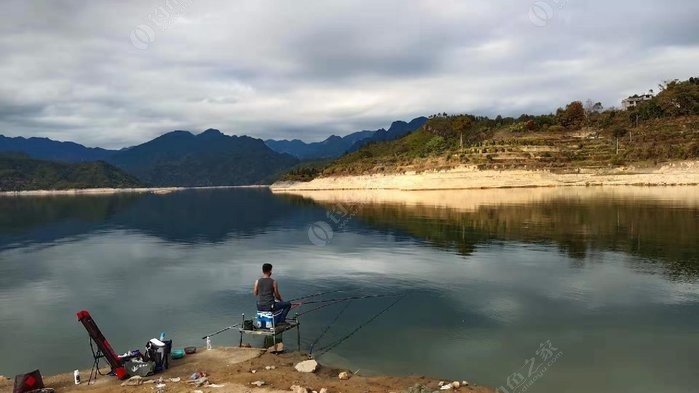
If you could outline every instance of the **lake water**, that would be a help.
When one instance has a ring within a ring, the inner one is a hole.
[[[471,381],[516,392],[682,392],[695,391],[699,381],[696,365],[699,349],[699,187],[643,188],[629,187],[397,193],[319,193],[313,197],[276,195],[265,189],[202,190],[161,195],[64,196],[33,198],[0,197],[0,374],[11,375],[39,368],[45,375],[91,366],[88,337],[74,313],[88,309],[118,352],[141,347],[163,330],[178,346],[203,345],[202,335],[239,321],[241,313],[255,310],[251,289],[263,262],[272,262],[283,295],[288,298],[341,288],[333,297],[392,293],[406,296],[378,318],[322,357],[320,361],[369,373],[420,374]],[[306,350],[339,312],[345,310],[315,348],[319,348],[341,338],[395,300],[380,297],[331,306],[303,316],[302,343]],[[214,345],[237,345],[238,334],[226,333],[214,337]]]

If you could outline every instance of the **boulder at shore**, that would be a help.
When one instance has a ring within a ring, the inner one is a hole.
[[[318,363],[315,360],[311,359],[312,360],[308,360],[300,362],[295,365],[295,369],[299,372],[307,373],[311,373],[316,371],[318,367]]]

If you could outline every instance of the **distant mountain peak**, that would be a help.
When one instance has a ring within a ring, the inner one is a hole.
[[[355,132],[341,137],[336,135],[332,135],[321,142],[306,143],[297,139],[291,140],[277,140],[269,139],[265,141],[265,144],[277,152],[290,154],[301,159],[314,159],[335,158],[340,156],[349,151],[353,151],[367,143],[373,141],[380,141],[396,139],[408,133],[416,130],[424,124],[428,119],[424,117],[419,117],[412,120],[408,123],[404,121],[394,121],[388,130],[382,128],[374,131],[366,130]]]
[[[217,129],[210,128],[197,135],[199,137],[213,137],[224,136],[224,135],[221,131]]]
[[[190,137],[195,135],[191,132],[186,130],[174,130],[163,134],[156,138],[157,139],[161,138],[182,137]]]

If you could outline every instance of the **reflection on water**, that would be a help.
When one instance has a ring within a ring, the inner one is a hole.
[[[298,193],[303,197],[322,203],[330,212],[336,206],[347,206],[365,223],[383,230],[398,230],[418,238],[435,247],[456,250],[463,255],[470,255],[478,246],[496,241],[509,241],[545,244],[554,244],[576,261],[576,265],[584,265],[588,253],[595,250],[618,251],[640,257],[642,262],[663,264],[669,278],[695,280],[699,274],[699,248],[697,242],[699,229],[699,189],[692,187],[661,188],[623,187],[593,188],[547,188],[409,192],[399,191],[369,191],[360,193],[331,191]],[[633,267],[644,269],[642,263]]]
[[[249,288],[263,262],[273,262],[284,295],[289,298],[332,288],[344,289],[348,294],[406,293],[405,301],[324,357],[323,361],[368,372],[429,374],[498,386],[548,339],[565,354],[529,391],[647,391],[690,392],[699,380],[692,365],[699,350],[698,224],[699,218],[698,187],[495,190],[412,193],[312,193],[308,195],[275,195],[266,190],[188,191],[164,195],[75,196],[42,198],[0,198],[0,374],[10,375],[39,367],[45,374],[90,366],[86,334],[74,318],[78,309],[89,309],[119,352],[139,347],[163,330],[180,346],[198,344],[202,335],[226,326],[254,308]],[[327,218],[338,203],[350,206],[355,214],[325,248],[312,245],[308,238],[308,224]],[[354,301],[323,341],[337,339],[387,305],[391,300]],[[303,344],[308,347],[340,309],[339,305],[304,317]],[[236,343],[233,334],[216,336],[215,345]]]

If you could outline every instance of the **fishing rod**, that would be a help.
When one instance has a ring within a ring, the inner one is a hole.
[[[395,294],[385,294],[381,295],[376,295],[356,296],[341,298],[326,299],[322,300],[317,300],[305,302],[300,302],[301,305],[321,303],[335,302],[342,301],[355,300],[373,298],[391,297],[400,296]]]
[[[332,293],[342,292],[342,290],[334,290],[332,291],[320,292],[313,294],[294,299],[290,300],[293,301],[310,298]],[[229,330],[236,327],[240,326],[240,324],[236,324],[219,330],[206,336],[202,337],[202,339],[206,339],[208,337],[214,336]],[[335,303],[327,304],[320,307],[306,311],[303,313],[299,314],[299,316],[318,309],[326,307]],[[293,309],[306,303],[297,303],[292,306]]]
[[[211,337],[219,334],[229,330],[233,328],[237,327],[241,324],[236,324],[219,330],[206,336],[202,337],[202,339],[206,339],[207,337]]]
[[[309,298],[316,297],[332,293],[342,292],[344,290],[331,290],[333,291],[320,292],[313,294],[300,297],[289,300],[289,302],[291,302]]]
[[[313,354],[313,350],[316,345],[321,339],[329,330],[332,326],[332,325],[336,323],[340,317],[347,309],[351,303],[351,301],[348,301],[345,305],[338,313],[333,320],[329,323],[327,325],[321,333],[314,341],[311,345],[309,350],[309,354]]]
[[[326,303],[314,308],[303,312],[298,314],[299,317],[308,313],[319,310],[320,309],[331,306],[335,304],[341,303],[343,301],[336,301],[334,302]]]
[[[329,351],[333,349],[348,339],[356,333],[361,329],[369,324],[381,315],[385,313],[403,299],[407,295],[403,295],[395,301],[366,321],[358,326],[358,327],[348,334],[332,343],[318,350],[321,353],[317,356],[321,356]],[[308,355],[311,356],[311,354]]]

